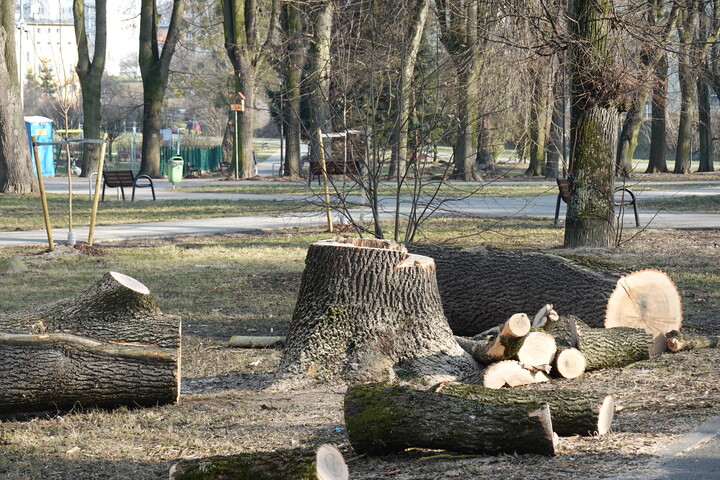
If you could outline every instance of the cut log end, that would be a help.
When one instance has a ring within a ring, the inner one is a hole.
[[[519,313],[511,316],[506,322],[501,330],[501,334],[517,338],[525,336],[531,331],[531,323],[526,313]]]
[[[569,348],[560,351],[557,355],[555,361],[555,371],[560,377],[570,379],[579,378],[584,372],[586,368],[586,360],[583,354],[575,348]]]
[[[544,332],[536,331],[528,334],[525,338],[523,344],[518,351],[517,356],[520,363],[527,366],[540,367],[551,363],[555,355],[557,348],[555,338],[551,335]]]
[[[316,461],[317,475],[319,480],[349,480],[349,470],[341,453],[333,445],[323,445],[318,448],[316,456]]]
[[[605,328],[622,326],[640,329],[657,336],[680,328],[682,321],[682,306],[681,299],[676,287],[670,278],[662,272],[657,270],[640,270],[620,279],[608,300],[605,321]]]
[[[597,431],[599,435],[604,435],[609,432],[614,417],[615,409],[615,402],[613,396],[606,396],[600,408],[598,420],[598,429]]]
[[[548,381],[551,379],[543,372],[534,372],[529,370],[516,361],[509,360],[495,363],[491,365],[484,371],[483,378],[483,385],[488,388],[497,389],[507,386],[511,387]]]
[[[137,280],[127,275],[117,272],[112,271],[108,273],[112,276],[112,278],[120,284],[129,289],[139,294],[146,295],[150,295],[150,290],[143,284]]]

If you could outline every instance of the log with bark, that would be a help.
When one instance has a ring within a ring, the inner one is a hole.
[[[86,407],[147,406],[177,402],[180,390],[180,317],[162,314],[145,284],[118,272],[109,272],[99,282],[77,295],[38,308],[32,311],[0,315],[0,414]]]
[[[652,335],[643,330],[625,327],[603,328],[592,328],[576,317],[572,316],[563,316],[556,322],[549,322],[545,327],[546,331],[555,337],[558,342],[563,345],[577,348],[585,358],[587,371],[609,368],[623,367],[636,362],[648,359],[657,353],[656,342]]]
[[[345,423],[350,442],[356,452],[372,455],[381,455],[404,450],[411,447],[438,449],[470,454],[529,453],[555,455],[555,441],[549,407],[546,402],[494,402],[478,401],[431,391],[419,391],[406,386],[374,383],[351,386],[346,393],[344,404]]]
[[[613,397],[593,392],[586,392],[564,389],[540,390],[526,390],[508,389],[496,390],[477,385],[472,385],[456,383],[443,383],[432,390],[447,395],[488,403],[495,403],[503,405],[530,403],[534,404],[547,403],[550,407],[553,430],[560,436],[605,434],[610,430],[615,410],[615,405]]]
[[[283,355],[276,376],[276,386],[281,387],[317,379],[347,382],[394,379],[396,375],[444,380],[457,379],[479,370],[479,365],[457,343],[443,314],[435,276],[435,264],[431,258],[408,254],[402,245],[386,241],[336,237],[312,244],[308,250],[305,268]]]
[[[525,337],[530,331],[531,326],[529,318],[525,313],[519,313],[511,316],[503,325],[498,328],[478,335],[472,339],[468,339],[463,337],[455,337],[458,344],[471,355],[477,361],[484,364],[488,364],[499,361],[513,358],[517,353],[521,346]]]
[[[681,299],[672,281],[662,272],[655,270],[644,270],[622,277],[589,269],[562,257],[546,253],[502,250],[482,247],[467,249],[454,247],[413,244],[408,247],[411,252],[434,258],[437,268],[437,279],[444,310],[455,335],[472,336],[498,325],[515,312],[532,312],[546,304],[552,304],[557,312],[576,315],[593,327],[610,326],[624,326],[643,329],[656,335],[680,328],[682,317]]]
[[[683,333],[677,331],[672,331],[667,334],[666,338],[668,349],[672,352],[677,352],[705,348],[720,348],[720,336],[708,336],[695,334]]]
[[[270,452],[262,452],[182,460],[170,467],[169,480],[330,480],[349,480],[348,469],[340,452],[333,446],[323,445],[316,451],[305,449],[281,450]]]

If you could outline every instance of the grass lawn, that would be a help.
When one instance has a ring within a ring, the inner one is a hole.
[[[298,291],[308,244],[329,235],[313,228],[255,234],[233,234],[99,244],[104,255],[90,256],[69,250],[47,253],[39,248],[0,248],[0,261],[17,255],[28,268],[25,272],[0,274],[3,312],[23,310],[67,297],[92,285],[110,270],[128,274],[148,286],[163,312],[183,317],[182,383],[183,395],[179,405],[140,409],[124,408],[108,411],[78,408],[71,412],[50,412],[41,416],[6,418],[0,423],[0,478],[37,480],[76,479],[166,479],[169,466],[178,459],[332,444],[336,444],[351,461],[350,470],[352,479],[471,478],[505,479],[513,468],[532,468],[534,478],[594,478],[598,470],[614,476],[634,471],[651,453],[717,412],[703,405],[714,405],[719,395],[718,349],[664,356],[626,368],[590,373],[578,380],[561,382],[566,388],[599,389],[614,394],[626,409],[618,416],[611,434],[604,437],[573,437],[560,439],[558,457],[516,455],[459,457],[418,450],[381,458],[355,457],[344,431],[341,387],[321,385],[292,392],[265,391],[279,360],[279,350],[228,349],[223,342],[235,334],[286,334]],[[662,268],[675,280],[684,300],[686,323],[711,333],[720,334],[720,274],[716,267],[720,253],[707,246],[716,240],[715,232],[643,231],[623,248],[569,252],[559,248],[564,231],[546,220],[468,219],[430,219],[423,242],[451,241],[459,245],[491,245],[503,248],[531,248],[574,256],[589,264],[628,268]]]

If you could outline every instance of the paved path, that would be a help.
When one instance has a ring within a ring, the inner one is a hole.
[[[140,238],[233,232],[291,227],[305,225],[322,225],[327,217],[320,211],[316,214],[288,214],[273,216],[248,216],[96,227],[95,238],[97,242],[119,240],[127,238]],[[481,216],[528,217],[554,218],[556,200],[554,182],[539,182],[548,186],[549,195],[530,197],[473,197],[449,202],[438,209],[439,214],[461,212]],[[236,184],[247,185],[250,181],[219,181],[210,179],[186,179],[173,190],[171,184],[162,178],[154,181],[159,200],[195,199],[250,200],[264,201],[273,200],[303,200],[307,196],[239,194],[188,192],[188,187],[200,188],[213,185],[230,186]],[[640,210],[640,224],[652,228],[720,228],[720,214],[713,214],[645,211]],[[720,182],[695,182],[692,188],[687,188],[687,183],[677,182],[666,182],[664,190],[642,190],[642,184],[635,187],[642,207],[642,199],[683,195],[720,195]],[[33,244],[46,242],[46,232],[40,231],[0,232],[0,247]],[[270,156],[258,163],[259,174],[265,178],[276,174],[280,160],[279,150],[275,150]],[[51,177],[44,180],[46,191],[54,193],[68,193],[67,177]],[[75,195],[90,195],[89,179],[73,177],[73,190]],[[381,198],[381,209],[385,218],[392,218],[395,199],[390,197]],[[67,240],[67,229],[53,229],[53,238],[57,243]],[[151,200],[151,192],[147,189],[138,189],[135,196],[138,201]],[[77,241],[85,241],[87,237],[87,228],[75,227]],[[626,212],[624,225],[628,228],[634,228],[632,212]],[[499,181],[494,185],[527,185],[527,182]],[[352,211],[355,218],[369,214],[368,209]],[[361,198],[350,196],[349,201],[360,204]],[[560,214],[564,215],[566,205],[562,204]],[[112,198],[115,194],[112,190],[106,193]]]

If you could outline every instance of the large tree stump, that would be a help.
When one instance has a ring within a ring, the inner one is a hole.
[[[546,304],[552,304],[559,313],[576,315],[592,326],[624,326],[643,329],[655,335],[678,329],[682,319],[681,299],[672,281],[662,272],[655,270],[636,272],[624,278],[591,270],[559,256],[536,252],[509,251],[487,248],[462,249],[454,247],[413,244],[409,246],[411,252],[434,258],[437,266],[437,279],[444,310],[455,335],[472,336],[497,325],[516,312],[532,312]]]
[[[405,386],[374,383],[350,387],[346,393],[344,407],[346,428],[350,442],[356,452],[372,455],[382,455],[414,447],[446,450],[463,453],[530,453],[555,455],[555,437],[547,403],[527,401],[522,403],[510,402],[488,402],[456,397],[432,391],[419,391]]]
[[[72,408],[78,406],[116,407],[121,405],[144,406],[177,402],[180,390],[180,317],[162,314],[146,286],[131,277],[115,272],[109,272],[99,282],[77,295],[30,311],[0,316],[0,410],[3,414]]]
[[[247,453],[235,455],[182,460],[172,466],[169,473],[169,480],[347,480],[349,476],[347,467],[341,454],[336,448],[329,445],[323,445],[316,452],[308,449],[281,450],[270,452]]]
[[[507,389],[496,390],[477,385],[473,385],[454,383],[440,384],[434,391],[449,395],[489,403],[497,403],[502,405],[531,403],[529,404],[548,403],[550,408],[553,430],[561,436],[606,434],[610,430],[615,410],[615,405],[613,397],[593,392],[586,392],[563,389],[541,390],[529,390]]]
[[[308,251],[297,302],[288,333],[286,347],[276,375],[279,384],[316,379],[350,382],[373,380],[392,380],[395,376],[424,377],[431,381],[438,379],[455,379],[479,370],[479,366],[456,342],[443,313],[435,277],[435,264],[430,258],[409,254],[401,245],[386,241],[336,238],[313,243]]]

